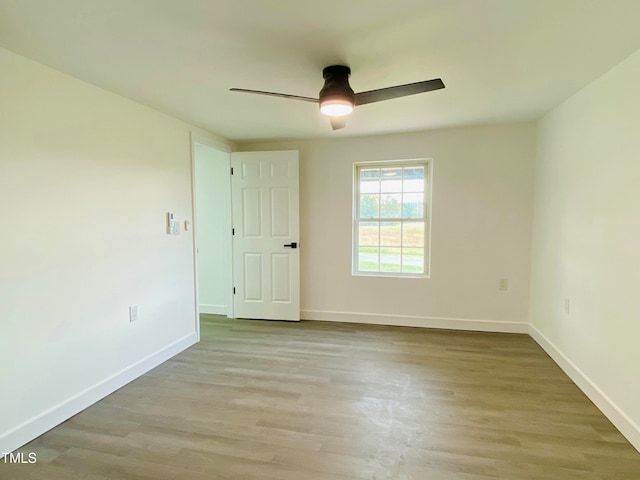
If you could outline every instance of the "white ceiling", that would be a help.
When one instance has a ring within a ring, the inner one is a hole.
[[[0,46],[236,141],[371,134],[537,118],[640,48],[640,0],[171,0],[0,0]],[[334,133],[313,103],[228,92],[231,86],[316,97],[322,85],[321,68],[338,62],[352,67],[351,85],[356,92],[441,77],[447,87],[443,90],[358,107],[343,130]]]

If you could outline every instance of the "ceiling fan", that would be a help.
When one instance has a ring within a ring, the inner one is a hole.
[[[265,95],[304,101],[318,103],[322,113],[330,117],[331,126],[333,130],[344,128],[346,124],[346,116],[352,113],[355,106],[441,89],[445,87],[441,79],[435,79],[362,92],[356,94],[348,83],[351,70],[348,66],[338,65],[333,65],[323,68],[324,87],[319,91],[319,98],[315,98],[288,94],[236,88],[231,88],[230,91]]]

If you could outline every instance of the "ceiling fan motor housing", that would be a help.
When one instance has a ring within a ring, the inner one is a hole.
[[[345,100],[354,105],[355,101],[355,94],[349,83],[349,78],[351,71],[349,67],[341,65],[334,65],[323,68],[323,77],[325,81],[324,85],[319,94],[319,100],[321,105],[323,101],[334,100]]]

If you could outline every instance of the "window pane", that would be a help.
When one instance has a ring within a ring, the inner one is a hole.
[[[396,162],[375,162],[357,165],[357,183],[354,190],[357,214],[355,230],[354,270],[369,275],[423,275],[429,271],[426,245],[428,241],[428,228],[426,216],[431,187],[427,169],[429,163],[415,160],[404,164]]]
[[[403,196],[402,214],[403,218],[423,218],[424,214],[424,193],[405,193]]]
[[[425,191],[424,174],[424,166],[413,166],[411,167],[405,167],[403,170],[403,192],[421,192]]]
[[[424,250],[421,248],[402,248],[402,272],[409,273],[424,273]]]
[[[358,270],[363,271],[379,271],[379,249],[376,247],[359,247],[358,256]]]
[[[398,193],[402,192],[402,168],[381,168],[381,192],[386,193]]]
[[[393,248],[387,247],[380,249],[380,271],[385,272],[401,272],[401,248]]]
[[[360,246],[379,246],[379,226],[378,222],[361,222],[358,226],[358,237]]]
[[[365,194],[360,196],[360,203],[359,210],[360,218],[378,218],[379,210],[379,195]]]
[[[380,246],[397,247],[402,246],[401,237],[401,222],[380,222]]]
[[[380,169],[360,169],[360,193],[379,193],[380,185]]]
[[[424,242],[424,222],[403,222],[403,247],[423,247],[425,243]]]
[[[380,198],[380,218],[401,218],[401,194],[383,194]]]

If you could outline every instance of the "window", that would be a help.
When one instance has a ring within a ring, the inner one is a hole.
[[[429,275],[429,244],[430,178],[431,162],[427,160],[397,162],[395,161],[355,164],[354,183],[353,275],[365,275],[425,277]]]

